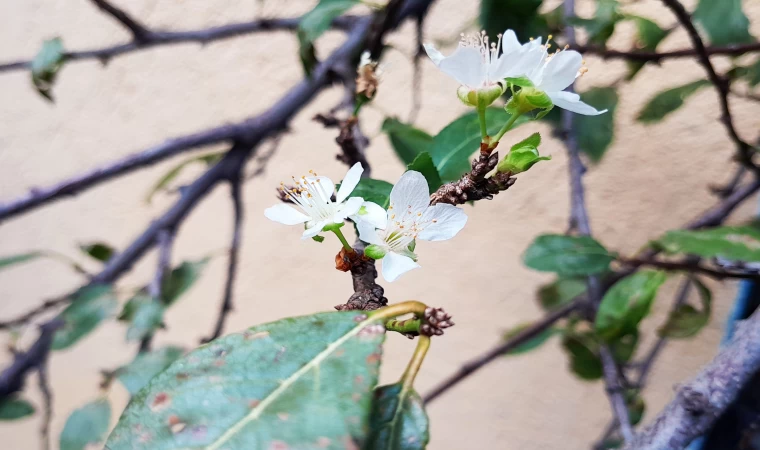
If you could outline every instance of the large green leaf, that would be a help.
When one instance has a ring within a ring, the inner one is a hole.
[[[373,202],[385,208],[387,208],[389,204],[389,198],[393,185],[387,181],[367,178],[362,178],[354,190],[350,195],[353,197],[361,197],[366,201]]]
[[[306,73],[310,73],[316,60],[313,43],[318,38],[331,27],[331,21],[344,13],[354,6],[362,2],[359,0],[319,0],[318,4],[310,11],[302,17],[297,33],[299,42],[299,55]]]
[[[692,95],[702,88],[710,85],[710,82],[706,80],[698,80],[685,85],[661,91],[652,98],[639,113],[637,120],[644,123],[653,123],[661,121],[664,117],[680,108],[684,103],[685,99]]]
[[[700,0],[696,9],[693,15],[693,19],[703,27],[710,39],[711,43],[718,46],[724,45],[748,43],[753,42],[754,39],[749,31],[749,21],[742,9],[742,4],[741,0]]]
[[[161,450],[193,447],[209,450],[234,449],[308,448],[343,448],[361,445],[367,429],[373,389],[377,381],[385,330],[379,319],[368,318],[363,312],[324,313],[286,319],[253,327],[241,333],[229,335],[202,346],[176,361],[156,377],[132,399],[109,438],[106,447],[110,450]]]
[[[565,334],[562,343],[563,347],[568,354],[571,371],[580,378],[586,380],[593,380],[600,379],[603,374],[603,370],[599,352],[600,347],[598,342],[593,334],[588,332],[584,333],[569,332]]]
[[[656,23],[646,18],[637,16],[628,15],[627,17],[635,22],[637,29],[636,41],[634,45],[637,50],[642,51],[654,52],[661,41],[669,34],[670,30],[664,30]],[[635,76],[646,63],[641,61],[627,61],[629,72],[626,79],[630,80]]]
[[[719,257],[736,261],[760,261],[760,230],[753,227],[734,227],[728,226],[702,230],[675,230],[669,231],[661,238],[652,244],[671,254],[692,254],[708,258]]]
[[[7,421],[20,419],[34,414],[35,410],[33,406],[27,401],[23,399],[15,397],[10,397],[0,402],[0,421]]]
[[[422,400],[417,392],[412,389],[405,390],[401,382],[390,385],[377,387],[374,392],[375,397],[370,418],[370,435],[363,449],[368,450],[424,450],[429,442],[429,424]]]
[[[413,170],[421,173],[425,177],[431,194],[439,188],[443,184],[439,174],[433,162],[431,155],[426,152],[422,152],[407,167],[408,170]]]
[[[616,88],[606,87],[608,88],[593,88],[581,94],[581,99],[599,110],[608,109],[606,113],[597,116],[575,115],[574,122],[580,149],[589,156],[592,161],[599,162],[614,139],[614,120],[618,97]]]
[[[208,167],[216,163],[221,159],[225,152],[217,152],[213,153],[195,156],[184,161],[175,166],[162,176],[150,190],[146,196],[146,202],[150,204],[155,194],[167,190],[171,182],[175,180],[182,172],[187,167],[196,163],[201,163]]]
[[[104,263],[108,261],[113,255],[115,251],[111,246],[105,243],[101,242],[90,242],[92,243],[82,244],[79,247],[82,252],[91,257],[99,261]]]
[[[84,406],[74,411],[67,420],[60,436],[60,450],[84,450],[87,448],[95,448],[94,446],[102,441],[109,427],[111,411],[110,405],[106,399],[99,399]]]
[[[702,282],[695,278],[691,279],[699,294],[702,306],[701,311],[689,304],[682,304],[677,306],[670,314],[665,324],[658,330],[658,334],[663,337],[674,339],[679,339],[690,338],[698,334],[709,322],[711,314],[711,308],[712,296],[711,292]]]
[[[595,330],[600,337],[607,341],[611,341],[622,336],[635,332],[640,321],[649,314],[653,302],[660,287],[667,277],[666,272],[649,270],[642,270],[626,277],[615,283],[605,294],[597,312],[595,323]]]
[[[507,355],[515,355],[525,353],[540,347],[550,338],[556,334],[560,333],[560,331],[554,328],[549,327],[532,338],[526,341],[504,354]],[[535,324],[528,322],[516,326],[504,333],[503,338],[504,341],[508,341],[521,332]]]
[[[387,134],[393,148],[398,156],[404,164],[409,165],[422,153],[427,152],[429,153],[432,147],[433,137],[424,131],[402,122],[394,118],[386,118],[382,125],[382,130]]]
[[[526,41],[532,37],[545,36],[550,33],[545,19],[538,11],[542,4],[542,0],[481,0],[479,20],[481,25],[491,39],[495,41],[498,35],[509,29],[514,30],[521,42]]]
[[[10,267],[17,264],[21,264],[37,258],[45,256],[43,252],[28,252],[30,253],[19,254],[0,258],[0,270]]]
[[[58,350],[68,348],[91,332],[104,320],[110,317],[115,313],[118,303],[110,285],[88,285],[75,293],[69,306],[63,310],[60,316],[64,320],[64,325],[56,331],[51,349]]]
[[[162,300],[166,306],[170,306],[198,280],[211,258],[207,257],[197,261],[187,261],[182,263],[171,271],[168,277],[164,280],[162,288]]]
[[[61,38],[55,38],[44,41],[42,47],[33,60],[31,64],[31,74],[33,84],[40,94],[49,101],[53,101],[52,90],[53,84],[59,71],[63,65],[65,58],[63,44]]]
[[[553,272],[563,276],[571,276],[588,275],[607,271],[610,263],[614,258],[602,245],[589,236],[570,236],[551,234],[546,234],[536,238],[523,255],[523,261],[525,265],[535,270]]]
[[[164,347],[153,351],[140,353],[130,364],[118,369],[116,373],[116,377],[125,387],[130,395],[134,395],[141,389],[156,375],[165,369],[183,354],[184,350],[178,347]]]
[[[444,183],[459,179],[463,174],[471,169],[470,157],[479,150],[482,137],[477,112],[473,111],[465,114],[449,124],[434,137],[431,155],[441,177]],[[489,135],[495,135],[511,116],[501,108],[488,108],[486,114],[487,131]],[[516,120],[515,126],[531,120],[526,114]]]
[[[561,277],[553,282],[540,287],[537,293],[539,303],[544,310],[549,311],[556,309],[570,302],[576,297],[584,293],[587,289],[586,280],[579,278],[567,278]]]

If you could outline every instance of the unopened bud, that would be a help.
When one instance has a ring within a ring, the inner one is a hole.
[[[505,92],[506,86],[502,83],[497,83],[490,86],[478,89],[472,89],[472,90],[465,86],[460,86],[457,91],[458,98],[466,105],[477,108],[489,106]]]

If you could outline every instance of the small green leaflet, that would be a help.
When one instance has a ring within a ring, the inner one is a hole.
[[[741,0],[700,0],[696,9],[693,14],[694,21],[701,25],[709,37],[712,44],[718,46],[748,43],[755,41],[749,30],[749,20],[742,10],[742,4]]]
[[[536,238],[523,255],[523,261],[526,266],[538,271],[553,272],[563,276],[570,276],[589,275],[607,271],[610,263],[614,258],[602,245],[589,236],[570,236],[551,234],[546,234]]]
[[[150,190],[146,196],[145,203],[150,203],[155,195],[160,192],[167,191],[171,182],[175,180],[180,175],[184,169],[193,164],[197,163],[201,163],[208,167],[218,162],[224,154],[224,152],[216,152],[214,153],[206,154],[193,157],[182,162],[175,166],[162,176]]]
[[[698,80],[685,85],[665,90],[660,92],[653,97],[649,101],[636,117],[638,121],[644,123],[653,123],[661,121],[662,119],[682,106],[687,98],[699,91],[702,88],[710,85],[710,82],[706,80]]]
[[[605,293],[598,310],[595,322],[595,330],[602,339],[609,342],[636,331],[640,321],[648,315],[652,304],[660,287],[667,277],[666,272],[650,270],[641,270],[618,281]]]
[[[386,133],[396,154],[404,164],[409,165],[422,153],[429,153],[432,147],[433,137],[424,131],[402,122],[394,118],[386,118],[382,125],[382,131]]]
[[[515,355],[525,353],[538,348],[548,341],[549,338],[562,332],[560,330],[550,327],[507,352],[503,355]],[[503,334],[503,341],[508,341],[518,334],[534,325],[535,324],[529,322],[517,325]]]
[[[42,47],[33,60],[31,64],[31,75],[33,84],[39,93],[46,99],[53,102],[52,88],[58,73],[66,59],[64,52],[63,44],[61,38],[54,38],[44,41]]]
[[[576,297],[586,292],[587,289],[586,280],[579,278],[565,278],[561,277],[551,283],[541,286],[537,292],[538,298],[538,302],[545,311],[550,311],[558,308],[570,302]]]
[[[481,0],[479,19],[481,26],[492,40],[496,40],[498,35],[508,29],[514,30],[521,42],[527,41],[530,37],[545,36],[551,32],[548,27],[546,18],[538,13],[542,4],[542,0]]]
[[[449,124],[434,137],[431,152],[433,160],[444,183],[459,179],[462,175],[471,169],[470,157],[479,150],[482,137],[477,112],[468,112]],[[489,135],[495,135],[511,116],[501,108],[488,108],[486,112],[486,122]],[[530,120],[529,116],[525,115],[516,120],[515,127]]]
[[[151,297],[143,294],[138,294],[128,301],[131,310],[130,325],[126,334],[127,341],[138,341],[150,335],[161,326],[165,309],[164,305],[155,300]]]
[[[701,302],[701,311],[689,304],[678,305],[670,314],[665,324],[658,330],[658,334],[663,337],[674,339],[681,339],[690,338],[698,334],[709,322],[711,314],[712,293],[698,278],[692,278],[691,281],[697,289]]]
[[[184,350],[178,347],[166,347],[148,352],[139,353],[135,359],[129,364],[116,370],[116,377],[125,387],[130,395],[134,395],[141,389],[156,375],[165,369],[183,354]]]
[[[593,380],[600,379],[603,374],[602,364],[599,354],[599,350],[600,346],[592,332],[580,333],[569,331],[565,333],[562,343],[563,347],[568,354],[571,370],[575,375],[584,380]]]
[[[165,306],[170,306],[198,280],[211,258],[207,257],[194,262],[190,261],[185,261],[171,271],[168,277],[165,278],[162,288],[162,299]]]
[[[377,387],[374,392],[374,399],[370,421],[370,435],[362,450],[424,450],[429,442],[429,421],[421,397],[413,389],[405,390],[401,382],[390,385]]]
[[[106,399],[101,399],[90,403],[74,411],[67,420],[60,436],[60,450],[84,450],[102,442],[109,427],[111,411],[110,405]]]
[[[443,183],[437,170],[429,153],[423,152],[416,157],[413,162],[408,165],[406,169],[420,172],[425,177],[431,194],[437,190]]]
[[[670,32],[670,30],[664,30],[656,23],[646,18],[627,14],[626,18],[634,21],[637,27],[637,33],[635,45],[636,50],[643,51],[654,52],[659,44]],[[639,61],[628,61],[629,72],[626,79],[631,80],[636,75],[647,62]]]
[[[23,399],[15,397],[10,397],[0,402],[0,421],[8,421],[20,419],[34,414],[35,410],[33,406],[27,401]]]
[[[165,448],[242,449],[345,447],[350,444],[361,448],[367,432],[372,402],[372,390],[377,382],[385,332],[381,319],[368,318],[364,312],[347,312],[324,313],[285,319],[253,327],[240,333],[231,334],[204,345],[177,360],[155,377],[133,397],[106,443],[108,450],[152,450]],[[151,438],[148,442],[140,438],[144,430],[151,430]]]
[[[614,123],[615,113],[618,102],[618,96],[615,88],[608,87],[606,88],[593,88],[581,94],[581,100],[600,110],[608,109],[606,113],[597,116],[575,115],[574,121],[579,147],[594,162],[600,161],[614,139]]]
[[[629,362],[635,353],[639,340],[639,333],[637,329],[635,329],[630,332],[614,339],[608,342],[613,358],[620,364],[624,364]]]
[[[754,262],[760,260],[760,230],[751,226],[735,227],[727,226],[701,230],[675,230],[669,231],[660,239],[651,244],[671,254],[692,254],[708,258],[719,257],[734,261]]]
[[[21,264],[27,262],[36,258],[46,256],[41,252],[30,252],[28,253],[14,255],[0,258],[0,270],[4,269],[17,264]]]
[[[332,20],[341,15],[352,7],[361,3],[360,0],[320,0],[318,4],[309,12],[302,17],[297,33],[300,47],[299,54],[306,73],[309,74],[316,61],[313,45],[314,41],[330,28]]]
[[[109,245],[105,243],[101,242],[93,242],[86,244],[81,244],[79,247],[82,252],[91,257],[101,262],[105,263],[112,257],[115,252],[113,248]]]
[[[624,396],[630,419],[631,425],[635,425],[639,424],[644,415],[646,409],[646,405],[638,390],[636,389],[628,389]]]
[[[51,348],[55,350],[61,350],[69,347],[91,332],[104,320],[114,315],[118,306],[118,302],[110,285],[89,285],[82,288],[75,293],[69,306],[61,312],[60,317],[64,321],[64,325],[56,331]]]
[[[362,178],[350,195],[352,197],[360,197],[367,201],[375,203],[386,209],[389,204],[390,193],[393,187],[393,185],[387,181],[367,178]]]
[[[604,45],[614,32],[616,24],[624,17],[618,11],[618,0],[598,0],[594,17],[590,19],[575,17],[568,20],[569,23],[585,28],[588,33],[590,42],[595,44]]]

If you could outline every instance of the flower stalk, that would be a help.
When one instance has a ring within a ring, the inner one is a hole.
[[[404,391],[411,390],[415,379],[421,367],[430,346],[430,336],[420,335],[418,341],[417,346],[412,357],[407,366],[407,367],[400,380]]]
[[[517,120],[522,114],[521,112],[517,112],[512,114],[509,120],[505,124],[493,138],[491,138],[491,149],[495,148],[498,143],[505,133],[512,129]]]

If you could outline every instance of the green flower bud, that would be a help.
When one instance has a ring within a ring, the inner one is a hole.
[[[533,87],[523,87],[516,93],[512,97],[504,109],[511,114],[523,114],[537,109],[546,110],[550,110],[554,106],[549,96],[544,92]]]
[[[498,83],[491,86],[472,90],[465,86],[460,86],[457,90],[457,97],[466,105],[477,108],[480,106],[483,107],[489,106],[505,92],[506,86],[504,83]]]
[[[541,140],[540,133],[535,133],[512,147],[511,150],[503,160],[498,163],[497,168],[497,172],[508,172],[515,174],[525,172],[538,162],[542,160],[550,160],[551,156],[540,157],[538,150]]]
[[[374,244],[372,244],[367,246],[364,250],[364,255],[375,260],[382,259],[386,255],[387,251],[381,247]]]

